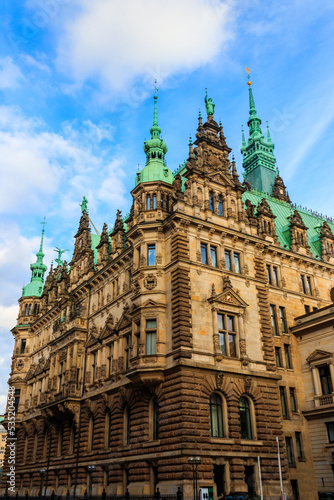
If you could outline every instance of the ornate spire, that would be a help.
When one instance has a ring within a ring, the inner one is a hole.
[[[22,295],[23,297],[34,296],[40,297],[43,291],[44,275],[48,267],[43,263],[43,259],[45,255],[43,252],[43,244],[45,229],[45,216],[44,219],[41,223],[43,226],[41,240],[39,250],[36,255],[37,259],[35,263],[31,264],[30,267],[32,274],[30,283],[23,287]]]
[[[173,176],[170,170],[166,167],[165,156],[168,150],[166,143],[161,137],[161,129],[158,124],[157,99],[158,99],[156,83],[155,80],[154,90],[155,88],[154,99],[154,107],[153,124],[150,129],[151,139],[144,142],[144,149],[146,156],[146,164],[143,170],[137,173],[136,178],[136,185],[141,182],[145,182],[157,180],[163,180],[168,183],[172,184],[173,180]]]
[[[276,159],[273,153],[274,145],[270,139],[269,127],[267,131],[268,140],[265,139],[261,129],[261,121],[257,114],[252,88],[252,83],[249,77],[250,69],[246,68],[248,75],[248,79],[247,84],[249,88],[249,119],[247,123],[249,128],[249,135],[248,142],[246,142],[242,128],[242,145],[241,152],[243,156],[243,166],[245,170],[244,179],[248,181],[251,187],[264,193],[272,194],[276,173],[275,167]]]

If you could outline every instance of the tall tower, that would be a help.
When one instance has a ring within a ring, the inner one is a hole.
[[[244,178],[250,183],[251,187],[259,191],[272,195],[272,191],[276,175],[276,159],[273,152],[274,146],[271,140],[270,134],[268,129],[266,141],[261,129],[261,120],[257,114],[252,89],[252,82],[248,79],[249,93],[249,102],[250,106],[248,123],[249,131],[248,143],[246,143],[243,130],[242,132],[242,145],[241,152],[243,156],[243,166],[245,170]],[[248,67],[247,72],[249,73]]]
[[[43,243],[45,228],[45,220],[42,222],[43,226],[42,233],[39,251],[36,253],[37,258],[36,262],[31,264],[30,267],[32,274],[30,283],[23,287],[22,293],[22,297],[39,297],[42,295],[44,279],[44,275],[47,269],[47,267],[43,262],[44,255],[43,250]]]

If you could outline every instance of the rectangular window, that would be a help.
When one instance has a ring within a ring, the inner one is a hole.
[[[21,389],[15,389],[15,413],[19,412],[18,411],[19,404],[20,400],[20,397]]]
[[[241,272],[240,261],[240,255],[238,253],[234,252],[234,272],[239,273]]]
[[[297,406],[296,401],[295,388],[291,388],[290,386],[289,390],[290,394],[290,398],[291,410],[293,412],[297,412]]]
[[[139,356],[140,352],[140,322],[136,323],[135,324],[135,329],[136,347],[136,356]]]
[[[281,328],[281,332],[283,333],[287,333],[285,314],[285,308],[280,306],[279,309],[279,315]]]
[[[146,354],[149,355],[155,355],[156,353],[156,330],[157,326],[156,319],[149,319],[151,320],[146,320]]]
[[[299,276],[301,277],[301,281],[303,293],[306,294],[306,287],[305,276],[303,275]]]
[[[61,362],[59,365],[59,376],[58,392],[61,392],[63,383],[64,364],[64,362]]]
[[[131,349],[131,336],[130,334],[125,337],[125,368],[128,369],[129,369],[130,365]]]
[[[226,270],[231,271],[231,252],[227,250],[225,250],[225,256]]]
[[[328,435],[329,443],[333,443],[334,441],[334,421],[330,422],[328,422],[326,423],[327,431]]]
[[[296,446],[297,455],[298,459],[302,459],[303,457],[302,447],[301,438],[301,432],[295,432]]]
[[[296,480],[291,480],[291,484],[293,495],[293,499],[295,500],[299,500],[300,498],[298,485],[298,481]]]
[[[155,266],[155,244],[149,244],[148,247],[148,266]]]
[[[271,303],[270,307],[271,325],[272,325],[273,335],[276,336],[278,335],[277,327],[276,316],[275,305],[272,305]]]
[[[280,347],[275,347],[275,352],[276,366],[278,367],[282,367],[281,352],[281,351]]]
[[[288,463],[290,465],[294,464],[293,454],[292,447],[292,441],[291,437],[287,437],[285,438],[286,442],[286,449],[287,453]]]
[[[210,252],[211,264],[213,267],[217,267],[217,250],[215,246],[210,245]]]
[[[329,365],[326,365],[319,367],[320,384],[321,384],[322,395],[327,395],[332,393],[333,391],[330,369]]]
[[[207,245],[203,243],[201,243],[201,258],[202,264],[208,265],[207,252]]]
[[[312,295],[311,279],[308,275],[306,278],[307,288],[307,293],[311,295]]]
[[[273,284],[277,286],[279,286],[278,274],[278,270],[277,267],[273,266],[272,268],[273,276]]]
[[[95,381],[96,375],[96,357],[97,357],[95,352],[94,352],[92,353],[91,354],[91,360],[92,378],[92,383],[96,382]]]
[[[218,314],[218,331],[220,342],[220,348],[223,354],[227,356],[235,357],[237,356],[236,345],[236,320],[235,316],[231,315],[223,314]]]
[[[288,344],[284,344],[285,363],[287,369],[291,369],[292,367],[290,353],[290,346]]]
[[[147,195],[146,202],[146,209],[149,210],[150,210],[151,206],[151,200],[150,195]]]
[[[21,345],[20,354],[23,354],[25,352],[26,346],[26,339],[22,339],[21,341]]]
[[[305,314],[309,314],[311,312],[310,307],[309,305],[304,305]]]
[[[155,193],[153,196],[153,209],[157,209],[156,208],[157,197]]]
[[[270,265],[266,265],[266,269],[268,282],[270,284],[272,284],[272,280],[271,273]]]
[[[285,388],[281,386],[280,387],[280,398],[281,402],[282,416],[286,418],[287,416],[287,409],[285,393]]]

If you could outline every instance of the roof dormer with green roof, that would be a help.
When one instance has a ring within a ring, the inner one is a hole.
[[[157,88],[155,84],[154,105],[154,111],[153,124],[150,129],[151,139],[144,142],[144,149],[146,156],[146,164],[143,170],[137,172],[136,177],[136,187],[139,183],[146,182],[156,181],[160,180],[172,184],[174,179],[171,171],[166,167],[165,156],[168,150],[166,143],[161,137],[161,129],[158,124],[157,105]]]
[[[42,222],[43,226],[42,233],[39,251],[36,253],[37,258],[36,262],[30,265],[30,268],[32,272],[31,281],[27,285],[23,287],[22,292],[22,297],[39,297],[42,295],[44,280],[44,275],[47,269],[47,267],[43,262],[44,255],[43,250],[43,243],[45,228],[45,220]]]
[[[274,185],[276,174],[276,159],[273,152],[274,145],[271,139],[268,126],[266,141],[261,129],[261,120],[258,116],[255,106],[254,98],[251,85],[252,83],[249,79],[248,83],[249,89],[249,103],[250,107],[248,124],[249,130],[249,135],[247,145],[245,138],[243,129],[242,132],[242,145],[241,152],[243,156],[243,166],[245,170],[244,176],[245,180],[249,182],[250,186],[258,191],[272,195],[272,190]]]

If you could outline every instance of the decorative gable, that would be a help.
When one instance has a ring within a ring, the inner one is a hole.
[[[334,356],[334,353],[318,349],[317,349],[311,353],[306,359],[306,361],[310,364],[315,363],[319,361],[325,361]]]
[[[258,221],[258,234],[264,237],[269,236],[273,238],[276,243],[278,241],[276,233],[275,218],[277,217],[273,213],[269,204],[265,198],[263,198],[257,207],[257,214],[256,214]]]
[[[327,262],[332,258],[334,258],[334,237],[333,233],[331,229],[326,221],[324,221],[320,229],[320,236],[322,252],[322,256],[323,260]]]
[[[310,248],[308,243],[307,230],[308,229],[304,223],[300,214],[296,209],[291,217],[289,217],[290,221],[290,226],[289,224],[291,236],[291,250],[297,252],[298,252],[300,248],[305,248],[307,255],[311,255]]]
[[[223,306],[232,306],[245,309],[248,305],[237,293],[237,292],[233,290],[232,285],[228,276],[223,276],[223,290],[220,294],[215,294],[215,290],[213,286],[212,292],[212,296],[207,300],[213,304]]]

